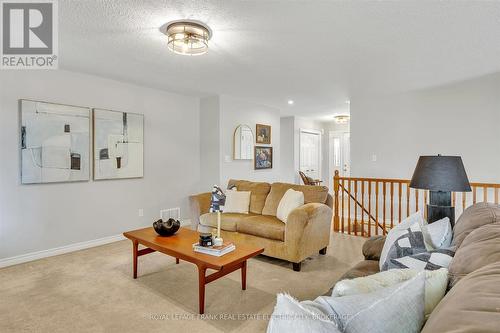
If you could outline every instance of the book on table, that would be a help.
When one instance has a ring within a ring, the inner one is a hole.
[[[230,252],[234,251],[236,247],[233,243],[227,242],[229,243],[224,243],[220,246],[209,246],[207,247],[201,246],[197,243],[193,244],[193,250],[196,252],[207,254],[215,256],[221,256]]]

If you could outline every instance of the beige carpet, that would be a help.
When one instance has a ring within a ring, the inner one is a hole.
[[[162,254],[155,253],[139,258],[139,278],[133,281],[131,274],[131,241],[122,241],[90,249],[5,268],[0,270],[0,332],[208,332],[262,332],[267,328],[267,315],[271,314],[274,306],[276,292],[287,292],[301,300],[312,299],[326,292],[347,269],[362,258],[361,249],[364,239],[347,235],[333,234],[327,256],[314,255],[303,263],[301,272],[293,272],[289,263],[261,256],[248,262],[247,291],[241,291],[240,272],[237,271],[206,286],[206,317],[198,318],[198,286],[196,266],[185,262],[176,265],[174,259]]]

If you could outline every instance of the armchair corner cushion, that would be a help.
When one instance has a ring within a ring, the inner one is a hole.
[[[362,249],[362,252],[366,260],[380,260],[381,253],[385,242],[386,237],[384,236],[373,236],[364,242]]]
[[[364,293],[368,293],[406,281],[416,276],[420,272],[412,269],[393,269],[368,276],[347,280],[342,280],[337,283],[332,291],[331,296],[336,297],[352,295]],[[426,316],[430,315],[433,310],[445,294],[448,283],[448,269],[442,268],[434,271],[425,271],[425,312]]]
[[[294,189],[288,189],[283,196],[278,205],[276,217],[285,223],[287,222],[288,215],[295,209],[303,205],[304,205],[304,196],[303,192],[292,190]]]

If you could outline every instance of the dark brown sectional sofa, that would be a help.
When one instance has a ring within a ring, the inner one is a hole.
[[[421,331],[425,333],[446,332],[455,333],[470,332],[493,333],[500,332],[500,205],[485,203],[478,203],[466,209],[457,222],[453,230],[454,234],[453,244],[457,249],[449,268],[449,291],[434,310]],[[379,259],[385,239],[383,236],[376,236],[366,241],[363,247],[363,253],[365,260],[359,263],[341,277],[341,279],[349,279],[379,273]]]

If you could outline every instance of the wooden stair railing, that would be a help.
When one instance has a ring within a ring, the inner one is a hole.
[[[333,225],[334,231],[367,237],[374,235],[384,235],[397,224],[412,213],[422,209],[426,215],[425,207],[428,201],[428,191],[409,188],[410,180],[402,179],[369,178],[355,177],[340,177],[337,169],[334,176],[334,210]],[[452,193],[452,204],[456,209],[457,218],[469,206],[477,202],[482,195],[482,201],[499,203],[500,184],[480,183],[471,183],[472,192],[470,196],[466,192]]]

